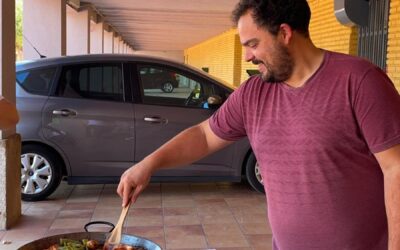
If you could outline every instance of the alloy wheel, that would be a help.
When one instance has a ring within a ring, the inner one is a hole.
[[[52,169],[47,159],[40,155],[35,153],[27,153],[21,155],[21,192],[24,194],[35,194],[43,192],[48,186],[52,179]]]

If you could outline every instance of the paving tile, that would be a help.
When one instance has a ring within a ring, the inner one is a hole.
[[[251,235],[258,234],[272,234],[272,231],[269,224],[265,221],[266,222],[256,223],[244,223],[240,224],[242,231],[245,234],[253,234]]]
[[[121,207],[117,208],[96,208],[94,211],[92,218],[92,220],[99,220],[103,221],[116,222],[118,219],[121,213]]]
[[[196,215],[197,213],[195,208],[189,207],[172,207],[168,208],[163,208],[163,212],[164,216],[177,216],[192,215]]]
[[[46,229],[50,227],[54,220],[55,219],[46,219],[39,217],[22,215],[18,222],[17,223],[13,228],[14,229],[21,229],[28,228],[32,230]]]
[[[17,241],[8,242],[6,243],[0,242],[0,249],[3,250],[15,250],[24,245],[30,242],[31,241],[25,240],[19,240]]]
[[[124,229],[124,233],[126,234],[135,235],[142,237],[148,238],[152,237],[153,238],[164,238],[164,227],[162,226],[138,226],[136,227],[127,227]]]
[[[163,210],[160,208],[131,208],[128,213],[129,218],[130,217],[135,216],[133,217],[140,216],[150,216],[161,215],[163,214]]]
[[[152,216],[138,216],[128,217],[125,222],[125,226],[131,227],[132,226],[162,226],[163,224],[163,216],[161,215],[154,215]]]
[[[82,203],[77,202],[75,203],[67,203],[63,208],[63,210],[94,210],[96,207],[98,203],[96,202],[80,202]]]
[[[31,218],[44,219],[54,219],[58,216],[59,212],[59,210],[38,209],[31,207],[22,213],[23,216],[27,216]]]
[[[183,199],[179,200],[163,200],[162,202],[162,206],[165,207],[195,207],[195,201],[192,199]]]
[[[220,247],[248,247],[250,246],[237,224],[229,223],[231,224],[223,224],[203,225],[203,227],[209,246],[217,248]]]
[[[57,218],[58,219],[74,218],[78,218],[82,219],[84,218],[88,220],[86,221],[90,221],[90,218],[91,220],[93,214],[93,210],[61,210],[58,215]]]
[[[101,191],[102,190],[96,189],[74,189],[70,196],[69,197],[66,202],[68,203],[72,203],[91,202],[98,202]]]
[[[4,235],[3,240],[8,241],[14,242],[15,241],[31,241],[42,238],[45,233],[47,232],[47,228],[31,230],[29,228],[26,228],[22,229],[8,230],[6,234]]]
[[[221,224],[232,223],[236,223],[236,219],[235,218],[232,214],[228,213],[224,214],[213,213],[207,214],[202,213],[199,217],[202,224]]]
[[[183,225],[201,225],[199,217],[196,215],[176,215],[174,216],[164,216],[164,225],[168,226]]]
[[[146,238],[155,242],[167,250],[251,250],[271,250],[271,231],[267,217],[267,209],[264,195],[253,191],[246,184],[230,183],[151,183],[131,208],[124,226],[124,233]],[[22,202],[22,209],[23,215],[17,225],[10,230],[0,232],[0,239],[10,238],[11,245],[0,245],[1,250],[17,249],[21,245],[29,242],[35,239],[53,235],[84,231],[83,226],[90,221],[101,220],[116,223],[121,213],[121,199],[116,193],[117,185],[102,185],[68,186],[64,181],[57,190],[55,195],[44,201],[36,202]],[[110,227],[102,225],[94,225],[88,230],[102,232],[110,231]]]
[[[189,225],[187,226],[179,226],[165,227],[165,240],[167,249],[192,248],[207,248],[207,243],[201,226],[197,225]]]
[[[83,232],[83,229],[77,229],[73,228],[71,229],[50,229],[46,231],[42,237],[46,237],[51,236],[64,234],[80,232]]]
[[[88,219],[84,218],[61,218],[54,220],[54,221],[50,227],[50,229],[78,229],[75,231],[83,231],[84,225],[88,223],[89,221]]]
[[[272,249],[272,235],[270,234],[260,234],[256,235],[246,235],[246,237],[248,241],[252,247],[256,247],[262,249]]]

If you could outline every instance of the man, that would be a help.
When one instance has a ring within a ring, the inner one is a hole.
[[[246,50],[245,59],[259,65],[261,76],[252,77],[239,87],[210,119],[181,133],[122,175],[118,190],[125,206],[129,199],[135,200],[148,183],[152,173],[158,169],[187,164],[215,151],[247,135],[260,165],[267,198],[268,215],[273,235],[273,249],[294,250],[320,249],[325,250],[367,250],[400,249],[400,97],[388,77],[377,67],[362,59],[323,50],[315,47],[309,36],[308,28],[310,17],[310,10],[306,0],[241,0],[233,13],[233,19],[237,23],[240,40]],[[195,145],[196,151],[192,152],[190,145]]]
[[[14,105],[7,101],[4,97],[0,96],[0,130],[7,129],[13,126],[17,123],[19,119],[17,111]]]

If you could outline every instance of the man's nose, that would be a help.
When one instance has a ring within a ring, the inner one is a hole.
[[[249,62],[253,60],[255,58],[253,54],[251,53],[249,49],[246,48],[245,51],[245,61]]]

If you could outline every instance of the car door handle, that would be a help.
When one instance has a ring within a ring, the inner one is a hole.
[[[154,123],[158,123],[167,124],[168,122],[168,120],[164,118],[158,117],[144,117],[144,121],[147,122]]]
[[[66,109],[63,109],[59,110],[54,110],[51,112],[55,115],[68,116],[76,116],[77,114],[77,112],[73,110]]]

